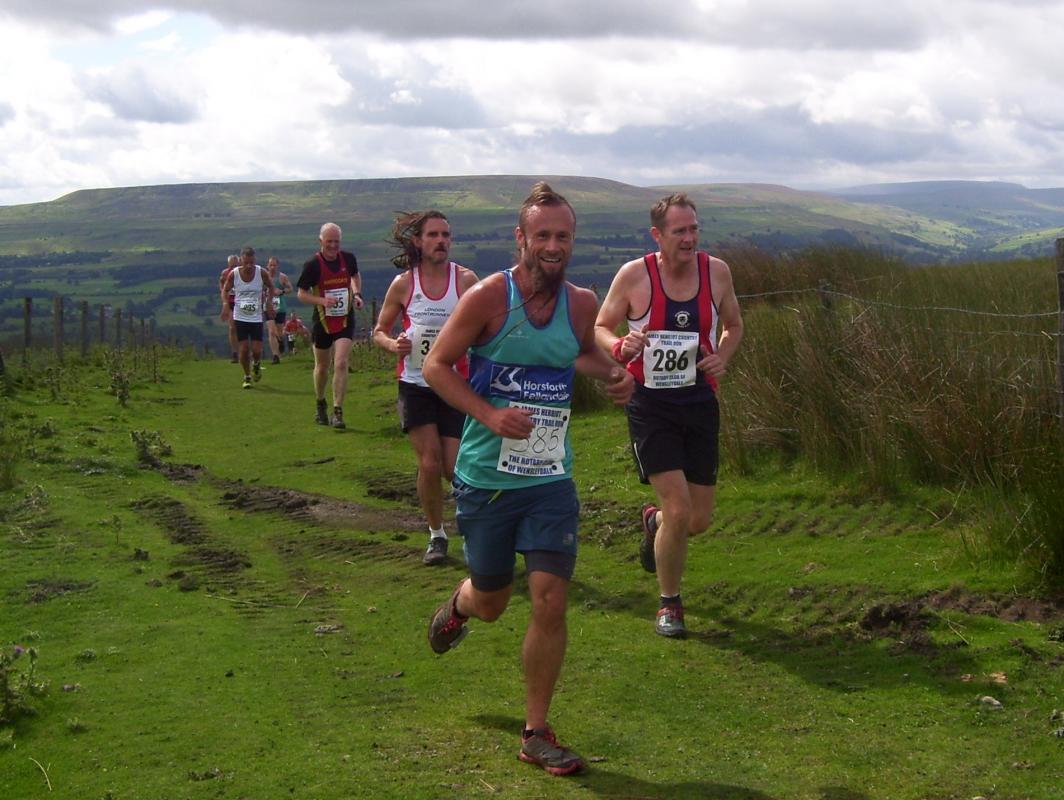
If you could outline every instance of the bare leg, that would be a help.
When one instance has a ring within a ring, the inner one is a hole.
[[[408,435],[418,459],[417,489],[420,502],[428,522],[430,529],[437,530],[443,525],[443,492],[441,482],[443,475],[443,452],[437,427],[433,424],[426,424],[411,429]]]
[[[532,603],[532,612],[522,649],[526,688],[526,728],[537,728],[545,726],[555,686],[560,673],[567,642],[566,614],[568,581],[558,576],[540,571],[535,571],[528,574],[529,591]]]
[[[342,407],[348,380],[348,370],[350,353],[352,348],[352,340],[341,338],[335,341],[333,348],[333,405]],[[324,391],[323,384],[322,396]]]

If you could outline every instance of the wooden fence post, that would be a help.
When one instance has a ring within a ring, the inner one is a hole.
[[[99,319],[98,323],[99,327],[99,341],[101,345],[105,344],[106,338],[106,331],[105,324],[106,318],[105,309],[105,305],[101,304],[98,308]]]
[[[81,301],[81,355],[84,359],[88,356],[89,348],[89,337],[88,328],[89,306],[88,301]]]
[[[1064,434],[1064,238],[1057,238],[1056,243],[1056,256],[1058,291],[1058,327],[1057,350],[1058,389],[1058,407],[1060,414],[1061,430]]]
[[[120,351],[122,344],[122,308],[115,308],[115,349]]]
[[[32,344],[32,298],[27,296],[24,300],[24,333],[23,356],[23,361],[26,360],[27,353]]]
[[[63,299],[61,295],[56,295],[53,299],[53,306],[54,348],[57,361],[61,364],[63,360],[63,337],[64,333],[63,306]]]

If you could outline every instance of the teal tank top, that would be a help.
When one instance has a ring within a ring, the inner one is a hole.
[[[456,476],[470,486],[492,489],[511,489],[565,479],[571,476],[572,456],[568,431],[571,412],[575,360],[580,351],[580,343],[571,321],[567,283],[562,286],[550,321],[539,328],[527,316],[511,268],[505,272],[508,308],[506,320],[496,335],[488,342],[470,349],[469,382],[474,391],[496,407],[520,406],[532,409],[534,430],[528,441],[503,439],[471,416],[466,419],[455,469]]]

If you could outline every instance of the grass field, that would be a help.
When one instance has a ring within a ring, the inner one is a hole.
[[[747,475],[724,469],[713,529],[692,543],[684,591],[692,637],[680,643],[653,635],[656,583],[638,567],[636,510],[650,495],[634,478],[620,410],[589,412],[573,421],[576,476],[583,503],[580,559],[571,592],[568,655],[551,715],[561,738],[593,762],[581,776],[555,779],[515,758],[524,700],[518,655],[529,608],[522,578],[509,611],[495,625],[476,623],[461,648],[437,658],[424,641],[427,618],[464,573],[460,555],[438,569],[419,563],[426,535],[414,500],[414,458],[395,421],[393,375],[376,353],[358,355],[345,410],[349,428],[344,434],[314,426],[309,354],[266,368],[262,383],[242,392],[236,365],[166,352],[157,366],[145,355],[108,363],[99,351],[86,364],[9,366],[0,405],[0,648],[34,648],[45,693],[26,696],[12,724],[0,725],[0,798],[141,798],[740,798],[748,800],[1058,799],[1064,775],[1064,613],[1059,605],[1027,596],[1014,565],[975,559],[965,545],[979,521],[947,489],[909,489],[873,502],[800,466],[757,465]],[[126,406],[113,395],[116,374],[131,382]],[[30,664],[26,654],[11,664],[10,683]]]

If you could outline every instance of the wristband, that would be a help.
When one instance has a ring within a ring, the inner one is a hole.
[[[611,349],[612,355],[615,360],[621,363],[626,363],[621,353],[623,345],[624,339],[622,336],[615,341]]]

